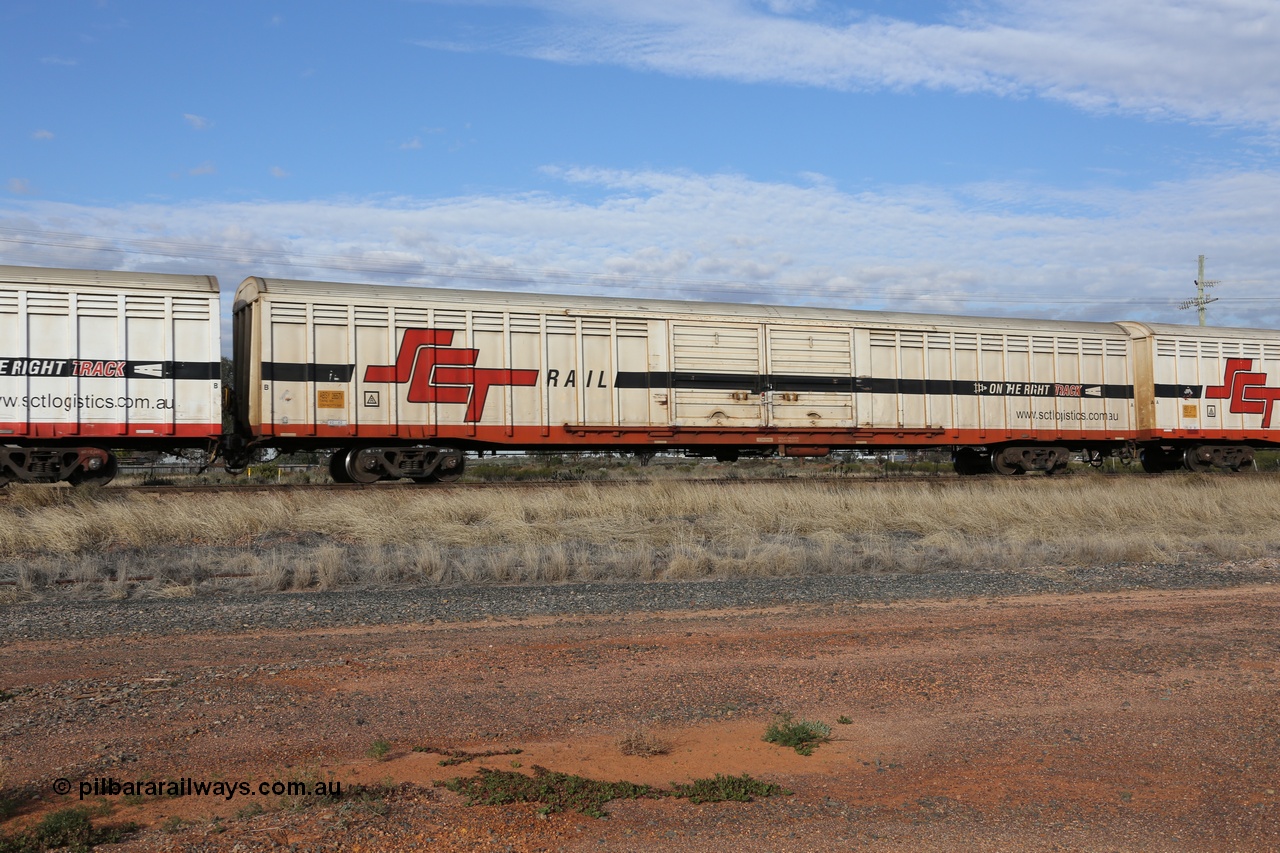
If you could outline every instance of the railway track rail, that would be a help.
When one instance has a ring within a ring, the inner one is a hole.
[[[746,477],[669,479],[605,479],[575,478],[437,483],[417,487],[408,483],[392,481],[369,484],[311,483],[229,483],[146,485],[111,484],[107,486],[83,488],[85,494],[193,495],[306,492],[353,493],[402,489],[407,494],[461,492],[471,490],[529,490],[551,488],[575,488],[588,486],[610,489],[662,483],[704,485],[728,488],[752,485],[798,484],[835,485],[854,488],[906,485],[944,487],[985,482],[1008,482],[1000,477],[977,478],[944,473],[916,475]],[[0,503],[10,501],[25,488],[49,489],[49,486],[18,486],[0,491]],[[1239,473],[1236,477],[1280,479],[1280,471]],[[1087,475],[1093,477],[1118,478],[1134,476],[1133,472],[1098,472]],[[1021,479],[1020,482],[1056,482],[1062,477]],[[82,490],[70,486],[58,490],[69,492]]]
[[[317,483],[228,483],[152,485],[131,485],[114,483],[106,486],[81,489],[63,486],[59,491],[107,494],[242,494],[266,492],[315,492],[354,493],[371,491],[404,490],[405,494],[453,492],[472,490],[567,488],[585,487],[616,488],[661,483],[710,485],[724,487],[789,483],[840,484],[855,486],[897,483],[959,483],[966,480],[953,473],[915,477],[905,476],[871,477],[819,477],[698,478],[680,479],[600,479],[576,478],[435,483],[422,486],[396,481],[367,484]],[[0,502],[9,499],[24,488],[51,489],[44,485],[11,487],[0,492]]]

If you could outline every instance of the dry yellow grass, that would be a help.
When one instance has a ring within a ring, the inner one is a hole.
[[[802,481],[723,486],[707,483],[665,481],[607,488],[584,484],[556,488],[435,491],[405,487],[340,493],[302,492],[164,495],[15,487],[0,508],[0,580],[26,598],[60,584],[122,595],[133,578],[147,578],[166,596],[210,584],[219,576],[240,575],[260,590],[334,589],[353,585],[507,583],[903,572],[1244,558],[1280,554],[1280,483],[1265,477],[1081,477],[1060,479],[984,480],[948,485],[915,481],[867,486]]]
[[[673,746],[672,742],[668,739],[659,735],[644,727],[637,727],[617,740],[617,747],[623,755],[647,758],[656,756],[669,754]]]

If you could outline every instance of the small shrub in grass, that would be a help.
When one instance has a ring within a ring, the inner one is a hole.
[[[88,809],[82,806],[54,811],[25,833],[12,836],[0,836],[0,853],[41,853],[47,850],[63,850],[78,853],[90,850],[98,844],[111,844],[119,842],[128,834],[136,830],[136,824],[107,827],[94,827]]]
[[[801,755],[811,755],[815,747],[830,740],[830,727],[824,723],[816,721],[793,721],[791,713],[780,713],[767,729],[763,739],[767,742],[792,747]]]
[[[617,745],[621,753],[628,756],[649,757],[668,754],[672,745],[666,740],[641,727],[620,738]]]
[[[414,746],[411,751],[418,753],[434,753],[447,756],[438,762],[439,766],[453,766],[472,761],[479,758],[508,755],[517,755],[522,753],[521,748],[512,748],[474,752],[470,752],[463,750],[453,750],[429,746]],[[513,766],[519,766],[519,762],[513,762]]]
[[[685,798],[696,804],[727,801],[751,802],[754,796],[767,797],[778,795],[789,796],[792,792],[777,785],[756,780],[745,773],[738,777],[715,774],[711,779],[698,779],[686,784],[674,783],[668,795],[674,797]]]
[[[162,823],[160,828],[162,833],[169,834],[175,834],[182,831],[187,822],[178,816],[171,816]]]
[[[316,767],[305,767],[292,770],[284,780],[289,791],[279,797],[276,804],[279,809],[295,812],[300,812],[316,806],[331,804],[342,798],[342,784],[329,773],[322,777]],[[299,791],[305,793],[289,793],[293,791]]]
[[[16,798],[6,791],[6,784],[8,776],[6,761],[0,756],[0,821],[6,820],[16,812],[19,804]],[[13,696],[0,691],[0,702],[6,701]]]
[[[235,816],[237,819],[246,820],[265,813],[265,808],[260,802],[254,801],[236,811]]]
[[[384,739],[377,739],[372,744],[366,753],[368,757],[372,758],[378,761],[386,760],[391,751],[391,744]]]
[[[716,775],[709,779],[698,779],[686,784],[673,783],[672,789],[661,789],[629,782],[604,782],[552,771],[534,765],[532,776],[509,771],[479,769],[478,775],[467,778],[459,777],[434,783],[465,797],[467,805],[497,805],[521,802],[543,803],[540,813],[549,814],[571,808],[585,815],[598,818],[608,817],[603,806],[611,800],[668,797],[688,799],[694,803],[733,801],[750,802],[752,798],[792,794],[779,786],[755,780],[745,773],[739,777]]]
[[[387,799],[395,794],[401,789],[387,782],[368,785],[357,785],[351,788],[347,797],[342,800],[336,811],[337,824],[344,829],[348,821],[361,817],[383,817],[391,810]],[[407,783],[403,788],[408,791],[413,787]]]
[[[604,782],[552,771],[534,765],[534,776],[514,772],[480,768],[477,776],[438,781],[435,784],[466,797],[467,805],[497,805],[521,802],[542,803],[541,814],[550,814],[570,808],[588,816],[602,818],[606,816],[602,806],[612,800],[659,796],[650,786],[626,782]]]

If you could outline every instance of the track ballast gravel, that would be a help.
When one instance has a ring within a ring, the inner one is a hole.
[[[665,582],[584,583],[426,588],[397,587],[300,593],[203,595],[187,599],[127,599],[120,601],[77,601],[66,598],[6,606],[0,625],[0,642],[57,638],[74,639],[127,635],[363,626],[440,622],[467,622],[489,618],[601,615],[634,612],[691,611],[770,607],[801,604],[847,604],[939,599],[1140,590],[1211,589],[1276,581],[1278,572],[1267,564],[1165,564],[1008,571],[741,579]]]

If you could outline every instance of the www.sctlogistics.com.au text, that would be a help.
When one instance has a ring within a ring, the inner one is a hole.
[[[198,780],[190,777],[168,780],[120,780],[110,777],[101,777],[78,782],[79,799],[90,797],[136,796],[151,797],[178,797],[199,796],[218,797],[228,801],[241,797],[264,796],[318,796],[338,798],[343,794],[342,782],[337,780],[308,782],[295,780],[266,781],[258,783],[246,781],[214,781]],[[70,793],[70,780],[60,779],[53,784],[57,793]]]

